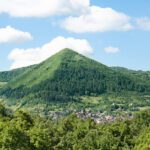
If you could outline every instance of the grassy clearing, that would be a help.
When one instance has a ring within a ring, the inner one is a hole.
[[[1,88],[5,85],[6,85],[7,82],[0,82],[0,88]]]
[[[83,96],[82,95],[81,100],[83,103],[95,104],[99,104],[102,99],[102,96],[96,96],[98,97],[90,96]]]

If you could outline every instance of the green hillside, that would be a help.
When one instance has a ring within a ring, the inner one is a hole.
[[[67,101],[71,99],[75,96],[85,96],[83,95],[91,96],[95,96],[100,95],[106,93],[119,92],[126,91],[130,91],[142,93],[150,93],[150,85],[145,81],[141,80],[137,80],[138,78],[128,74],[117,71],[100,63],[88,58],[73,51],[68,49],[65,49],[40,64],[33,66],[35,67],[30,67],[24,72],[20,75],[9,82],[6,86],[0,93],[8,98],[27,98],[33,99],[37,98],[47,102],[54,101]]]
[[[63,51],[59,53],[50,58],[43,62],[37,65],[36,65],[29,70],[26,70],[26,72],[22,74],[22,75],[15,79],[10,82],[9,85],[10,86],[14,88],[18,87],[22,85],[24,85],[28,87],[33,87],[33,86],[38,84],[45,80],[53,78],[55,71],[56,70],[58,69],[60,64],[64,58],[65,54],[65,52]]]
[[[150,84],[150,71],[144,71],[138,70],[140,71],[130,70],[126,68],[120,67],[112,67],[113,70],[117,71],[129,76],[134,79],[135,79],[138,83],[139,81],[147,84]]]
[[[32,69],[34,66],[29,66],[31,67],[26,67],[12,70],[10,71],[6,71],[0,72],[0,82],[8,82],[14,79],[20,75],[24,73],[28,70]]]

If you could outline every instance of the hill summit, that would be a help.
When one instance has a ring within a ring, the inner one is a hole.
[[[88,58],[72,50],[68,49],[65,49],[54,55],[40,64],[29,67],[15,78],[9,82],[1,91],[1,95],[8,97],[15,98],[23,98],[28,97],[33,98],[39,98],[48,101],[65,101],[74,96],[91,95],[98,95],[109,92],[131,91],[144,92],[149,91],[149,86],[143,83],[137,81],[131,77],[127,75],[117,71],[98,62]]]

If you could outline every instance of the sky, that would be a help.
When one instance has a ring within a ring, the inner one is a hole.
[[[63,49],[65,48],[69,48],[109,66],[119,66],[137,70],[142,70],[146,71],[150,69],[150,0],[96,0],[23,0],[0,0],[0,71],[8,70],[26,66],[39,63]]]

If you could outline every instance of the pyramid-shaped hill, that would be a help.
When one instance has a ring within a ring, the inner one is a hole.
[[[34,66],[27,71],[17,77],[6,85],[6,87],[1,91],[1,95],[8,97],[15,98],[21,98],[28,97],[44,99],[48,101],[63,100],[67,100],[67,97],[75,96],[90,95],[99,95],[103,93],[109,92],[130,91],[144,92],[149,90],[148,86],[139,82],[139,83],[129,76],[120,73],[98,62],[88,58],[69,49],[64,49],[43,62],[39,64]]]

